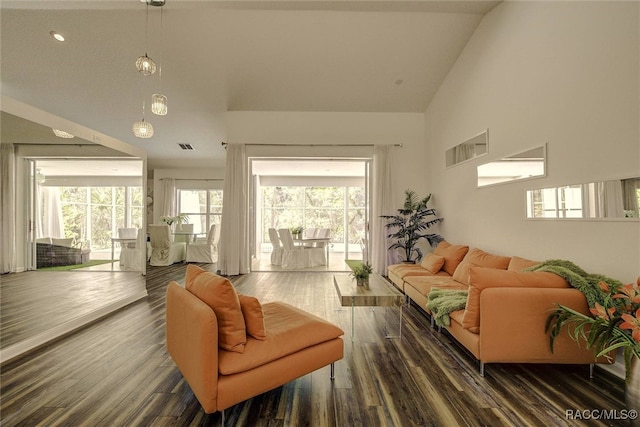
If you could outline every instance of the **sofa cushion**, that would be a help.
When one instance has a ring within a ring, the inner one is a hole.
[[[398,277],[402,279],[408,276],[423,276],[444,275],[448,277],[450,276],[445,272],[441,270],[436,273],[434,273],[422,267],[421,264],[404,263],[402,264],[396,264],[388,266],[388,271],[390,275],[393,274]]]
[[[345,334],[340,328],[321,318],[285,303],[281,302],[272,302],[263,304],[264,318],[267,340],[257,340],[251,337],[248,338],[244,353],[237,353],[221,350],[219,352],[219,374],[228,375],[246,371],[252,369],[314,345],[335,339]]]
[[[193,265],[188,265],[185,283],[185,288],[208,305],[215,313],[218,323],[218,346],[232,352],[243,353],[247,339],[244,319],[241,309],[239,299],[234,287],[229,280]]]
[[[443,241],[438,244],[433,253],[440,256],[444,257],[444,264],[442,268],[447,273],[452,276],[458,265],[466,255],[470,247],[463,245],[453,245],[445,241]]]
[[[433,253],[429,253],[424,256],[420,264],[421,267],[425,269],[434,274],[438,273],[444,265],[445,260],[443,256],[437,255]]]
[[[241,309],[244,319],[246,327],[246,333],[256,339],[261,340],[266,339],[266,334],[264,322],[264,315],[262,306],[258,299],[252,296],[242,295],[238,294]]]
[[[453,278],[449,276],[412,276],[406,278],[405,283],[406,286],[410,286],[414,288],[423,295],[427,296],[431,289],[435,287],[445,289],[467,290],[467,286],[461,284],[453,280]]]
[[[510,261],[507,269],[511,271],[521,271],[527,268],[535,266],[541,263],[538,261],[534,261],[516,256],[513,256]]]
[[[474,333],[479,333],[480,327],[480,294],[483,289],[493,287],[512,287],[535,288],[566,288],[570,286],[565,280],[556,274],[545,272],[526,272],[503,270],[492,268],[474,267],[472,266],[470,270],[470,283],[468,296],[463,318],[462,326]]]
[[[453,279],[464,284],[469,285],[469,271],[472,266],[494,268],[506,270],[510,261],[510,257],[494,255],[477,248],[474,248],[469,251],[456,269],[453,275]]]
[[[74,238],[51,238],[52,245],[56,245],[70,248],[73,247]]]

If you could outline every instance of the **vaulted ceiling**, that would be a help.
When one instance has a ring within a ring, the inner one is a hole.
[[[223,165],[224,155],[220,142],[225,140],[225,113],[231,111],[378,112],[423,112],[484,15],[496,5],[497,1],[205,1],[167,0],[165,7],[149,7],[148,41],[145,29],[147,4],[136,0],[70,1],[3,1],[1,5],[1,85],[2,94],[146,150],[151,167],[197,167]],[[134,68],[135,59],[146,52],[162,66],[162,75],[145,79]],[[145,118],[154,125],[156,135],[147,141],[133,137],[131,129],[133,122],[141,119],[143,99],[147,99]],[[168,115],[161,117],[149,113],[150,95],[160,91],[168,97]],[[192,152],[182,152],[176,143],[189,143],[196,149]],[[59,42],[50,37],[51,30],[63,34],[67,41]]]

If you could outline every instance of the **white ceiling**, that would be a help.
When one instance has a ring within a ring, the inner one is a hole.
[[[225,112],[234,111],[423,112],[484,14],[500,2],[494,1],[206,1],[168,0],[163,8],[149,7],[149,43],[145,48],[145,4],[136,0],[50,1],[2,1],[1,6],[1,86],[2,94],[146,150],[150,168],[223,166],[225,154],[220,142],[225,140]],[[147,112],[145,118],[154,125],[155,135],[150,141],[134,138],[130,125],[142,117],[142,99],[159,90],[169,97],[169,115],[160,118]],[[162,65],[162,79],[141,77],[134,68],[135,59],[146,52]],[[56,42],[48,33],[54,29],[67,37],[64,43]],[[180,151],[176,143],[189,143],[196,149],[192,152]],[[160,40],[160,11],[163,19],[162,44]]]

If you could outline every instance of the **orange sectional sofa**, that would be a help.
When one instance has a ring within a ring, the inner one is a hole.
[[[549,313],[560,303],[585,314],[589,313],[587,301],[582,293],[568,284],[563,278],[548,272],[528,272],[523,270],[539,263],[525,258],[494,255],[477,248],[470,249],[465,245],[453,245],[444,240],[418,264],[396,264],[388,267],[388,277],[408,298],[431,315],[433,314],[427,307],[429,293],[433,288],[463,290],[468,292],[465,308],[450,313],[450,324],[443,327],[480,362],[480,373],[484,375],[485,363],[557,363],[578,364],[613,363],[605,358],[596,359],[594,353],[574,341],[567,335],[558,337],[551,353],[548,334],[544,330]]]
[[[184,288],[175,282],[171,282],[167,288],[166,309],[166,343],[168,351],[206,413],[221,411],[224,426],[224,410],[240,402],[275,388],[327,365],[331,365],[331,378],[333,379],[333,363],[343,357],[343,330],[316,316],[282,302],[260,303],[256,298],[237,294],[233,285],[227,279],[201,269],[194,265],[188,265]]]

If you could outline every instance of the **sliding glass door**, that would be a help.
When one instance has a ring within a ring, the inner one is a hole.
[[[340,254],[341,259],[368,259],[370,200],[370,159],[324,159],[320,158],[290,159],[260,159],[256,158],[251,160],[252,186],[250,191],[252,204],[250,208],[252,220],[252,255],[256,257],[265,257],[272,249],[268,232],[271,227],[275,229],[301,227],[305,229],[329,229],[331,234],[330,254]]]

